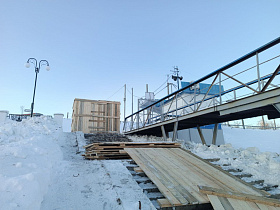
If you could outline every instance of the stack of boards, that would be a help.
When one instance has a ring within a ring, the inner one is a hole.
[[[180,148],[180,143],[168,142],[116,142],[101,142],[97,143],[93,143],[85,146],[85,150],[86,150],[84,155],[85,159],[94,159],[98,160],[113,159],[129,159],[131,158],[124,149],[125,148]]]

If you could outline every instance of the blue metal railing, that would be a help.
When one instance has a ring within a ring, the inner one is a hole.
[[[212,86],[214,84],[216,79],[219,78],[219,82],[218,83],[221,88],[221,74],[225,75],[230,77],[226,79],[232,79],[237,80],[224,73],[224,71],[229,69],[234,66],[254,56],[258,56],[258,54],[280,43],[280,37],[249,53],[230,63],[197,80],[182,88],[162,98],[142,109],[126,117],[125,118],[125,124],[131,117],[131,126],[129,126],[129,129],[132,130],[136,127],[136,128],[143,127],[149,124],[153,121],[159,121],[159,119],[162,121],[169,117],[173,118],[179,116],[177,112],[187,108],[192,107],[194,111],[198,111],[196,106],[200,107],[203,102],[210,100],[220,99],[219,104],[223,103],[222,102],[221,97],[229,93],[234,92],[240,89],[247,87],[253,90],[252,85],[258,83],[259,87],[261,87],[259,83],[280,74],[279,69],[278,72],[271,73],[267,75],[262,77],[258,76],[258,78],[252,81],[244,83],[240,82],[241,85],[224,91],[220,91],[220,93],[215,95],[211,95],[210,97],[206,98],[206,97],[201,100],[195,101],[189,104],[177,108],[178,102],[178,97],[181,97],[183,91],[194,86],[199,83],[215,76],[215,80],[213,81]],[[167,112],[158,114],[154,114],[152,110],[154,106],[163,106],[163,103],[168,99],[172,105],[172,103],[176,99],[176,108],[171,110],[170,111],[170,107]],[[140,116],[141,112],[143,120],[140,127]],[[258,68],[260,64],[258,62],[256,66]],[[126,126],[124,126],[124,130],[126,131]],[[255,92],[260,92],[260,88],[259,91],[256,90]]]

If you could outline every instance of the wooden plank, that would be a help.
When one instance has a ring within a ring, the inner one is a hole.
[[[166,199],[157,199],[157,202],[161,208],[172,207],[172,204]]]
[[[215,210],[227,210],[222,204],[220,200],[219,200],[217,196],[211,195],[207,195],[214,209]]]
[[[238,178],[216,166],[206,161],[194,154],[188,151],[181,149],[172,149],[171,151],[174,153],[178,154],[180,156],[184,159],[189,159],[194,166],[195,166],[201,170],[201,172],[208,176],[210,176],[217,181],[218,181],[224,184],[224,186],[222,189],[228,188],[228,190],[237,191],[241,191],[249,194],[253,194],[258,196],[267,195],[271,195],[268,193],[255,188],[249,184]]]
[[[227,199],[227,198],[222,197],[218,197],[218,198],[222,205],[226,210],[235,210],[233,206],[231,204]]]
[[[159,178],[152,173],[147,165],[142,162],[140,158],[135,152],[134,149],[127,148],[125,149],[128,153],[139,166],[144,170],[146,174],[153,182],[159,189],[161,193],[165,196],[172,205],[173,206],[178,206],[182,205],[180,201],[174,196],[170,189],[169,189],[163,184],[162,183]]]
[[[236,199],[241,200],[258,203],[276,207],[280,207],[280,202],[279,200],[265,197],[252,195],[249,194],[233,192],[219,189],[217,189],[205,186],[197,186],[199,187],[199,191],[208,195],[214,195],[222,197],[232,198]]]
[[[258,203],[257,202],[258,207],[262,210],[279,210],[280,208],[280,207],[275,207],[262,204]]]
[[[181,184],[178,179],[174,179],[174,177],[169,173],[170,171],[170,167],[167,171],[167,167],[161,166],[163,165],[158,162],[161,161],[162,156],[158,153],[154,153],[152,149],[145,149],[141,148],[139,149],[135,149],[136,151],[140,151],[140,155],[141,155],[145,158],[143,161],[148,163],[154,167],[151,167],[153,173],[159,177],[164,185],[171,189],[172,187],[172,191],[176,197],[181,203],[182,205],[186,205],[190,203],[193,204],[198,204],[198,200],[189,192],[183,187],[182,188]],[[177,170],[171,170],[173,172]]]
[[[208,197],[199,190],[197,186],[202,184],[213,187],[229,191],[233,191],[237,192],[240,191],[250,194],[258,195],[264,195],[258,190],[243,184],[243,183],[218,169],[207,162],[200,159],[179,148],[124,148],[128,153],[147,175],[158,187],[161,192],[169,201],[172,204],[170,199],[157,184],[156,181],[169,190],[176,199],[183,205],[199,203],[209,203]],[[234,205],[245,206],[251,206],[247,203],[242,203],[237,200]],[[231,205],[228,199],[221,198],[223,205]]]
[[[140,173],[145,172],[139,167],[135,167],[134,170],[135,172]]]
[[[187,199],[190,204],[207,203],[209,202],[206,196],[201,193],[198,192],[197,185],[192,185],[193,180],[188,179],[189,175],[185,177],[185,173],[181,170],[185,167],[182,165],[177,165],[178,161],[167,154],[165,149],[156,149],[155,153],[153,149],[136,149],[142,152],[145,156],[151,158],[148,160],[152,161],[154,167],[158,170],[162,171],[164,175],[170,181],[165,184],[169,186],[171,183],[177,191],[186,199]],[[196,188],[191,189],[191,186],[193,186]]]
[[[239,210],[237,209],[244,210],[242,209],[251,210],[259,210],[260,208],[253,202],[249,202],[241,200],[231,198],[227,198],[230,203],[233,207],[234,209]]]

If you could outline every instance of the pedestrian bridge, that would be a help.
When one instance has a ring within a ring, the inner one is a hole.
[[[201,133],[200,126],[215,124],[213,136],[214,145],[216,136],[218,123],[266,115],[271,119],[280,118],[280,47],[280,36],[278,38],[249,53],[217,70],[203,77],[196,81],[188,83],[182,88],[154,102],[142,109],[126,117],[124,124],[124,134],[150,135],[166,137],[167,132],[173,132],[173,139],[178,130],[197,127],[203,143],[203,136]],[[211,85],[201,85],[207,83]]]

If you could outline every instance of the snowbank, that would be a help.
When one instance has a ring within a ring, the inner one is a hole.
[[[256,147],[261,151],[264,152],[275,152],[279,154],[280,154],[280,130],[268,130],[252,129],[230,128],[232,127],[223,126],[222,129],[223,129],[224,137],[226,143],[231,143],[235,148],[239,148]]]
[[[5,122],[0,124],[0,163],[1,167],[0,174],[0,201],[2,209],[40,209],[41,202],[50,182],[50,178],[53,166],[57,161],[62,159],[62,154],[57,142],[63,130],[51,119],[43,117],[38,118],[36,117],[19,122],[8,120]]]
[[[219,158],[220,160],[214,164],[223,165],[229,165],[230,168],[242,170],[242,173],[254,175],[249,179],[245,181],[264,180],[264,183],[268,185],[276,185],[280,186],[280,159],[279,154],[275,153],[267,152],[260,152],[258,148],[254,147],[249,147],[245,149],[241,148],[237,149],[230,144],[221,145],[220,147],[213,145],[209,147],[201,144],[197,144],[192,142],[186,142],[186,148],[190,150],[195,154],[205,159]],[[271,194],[279,193],[280,189],[278,186]],[[227,166],[223,168],[227,169]]]

